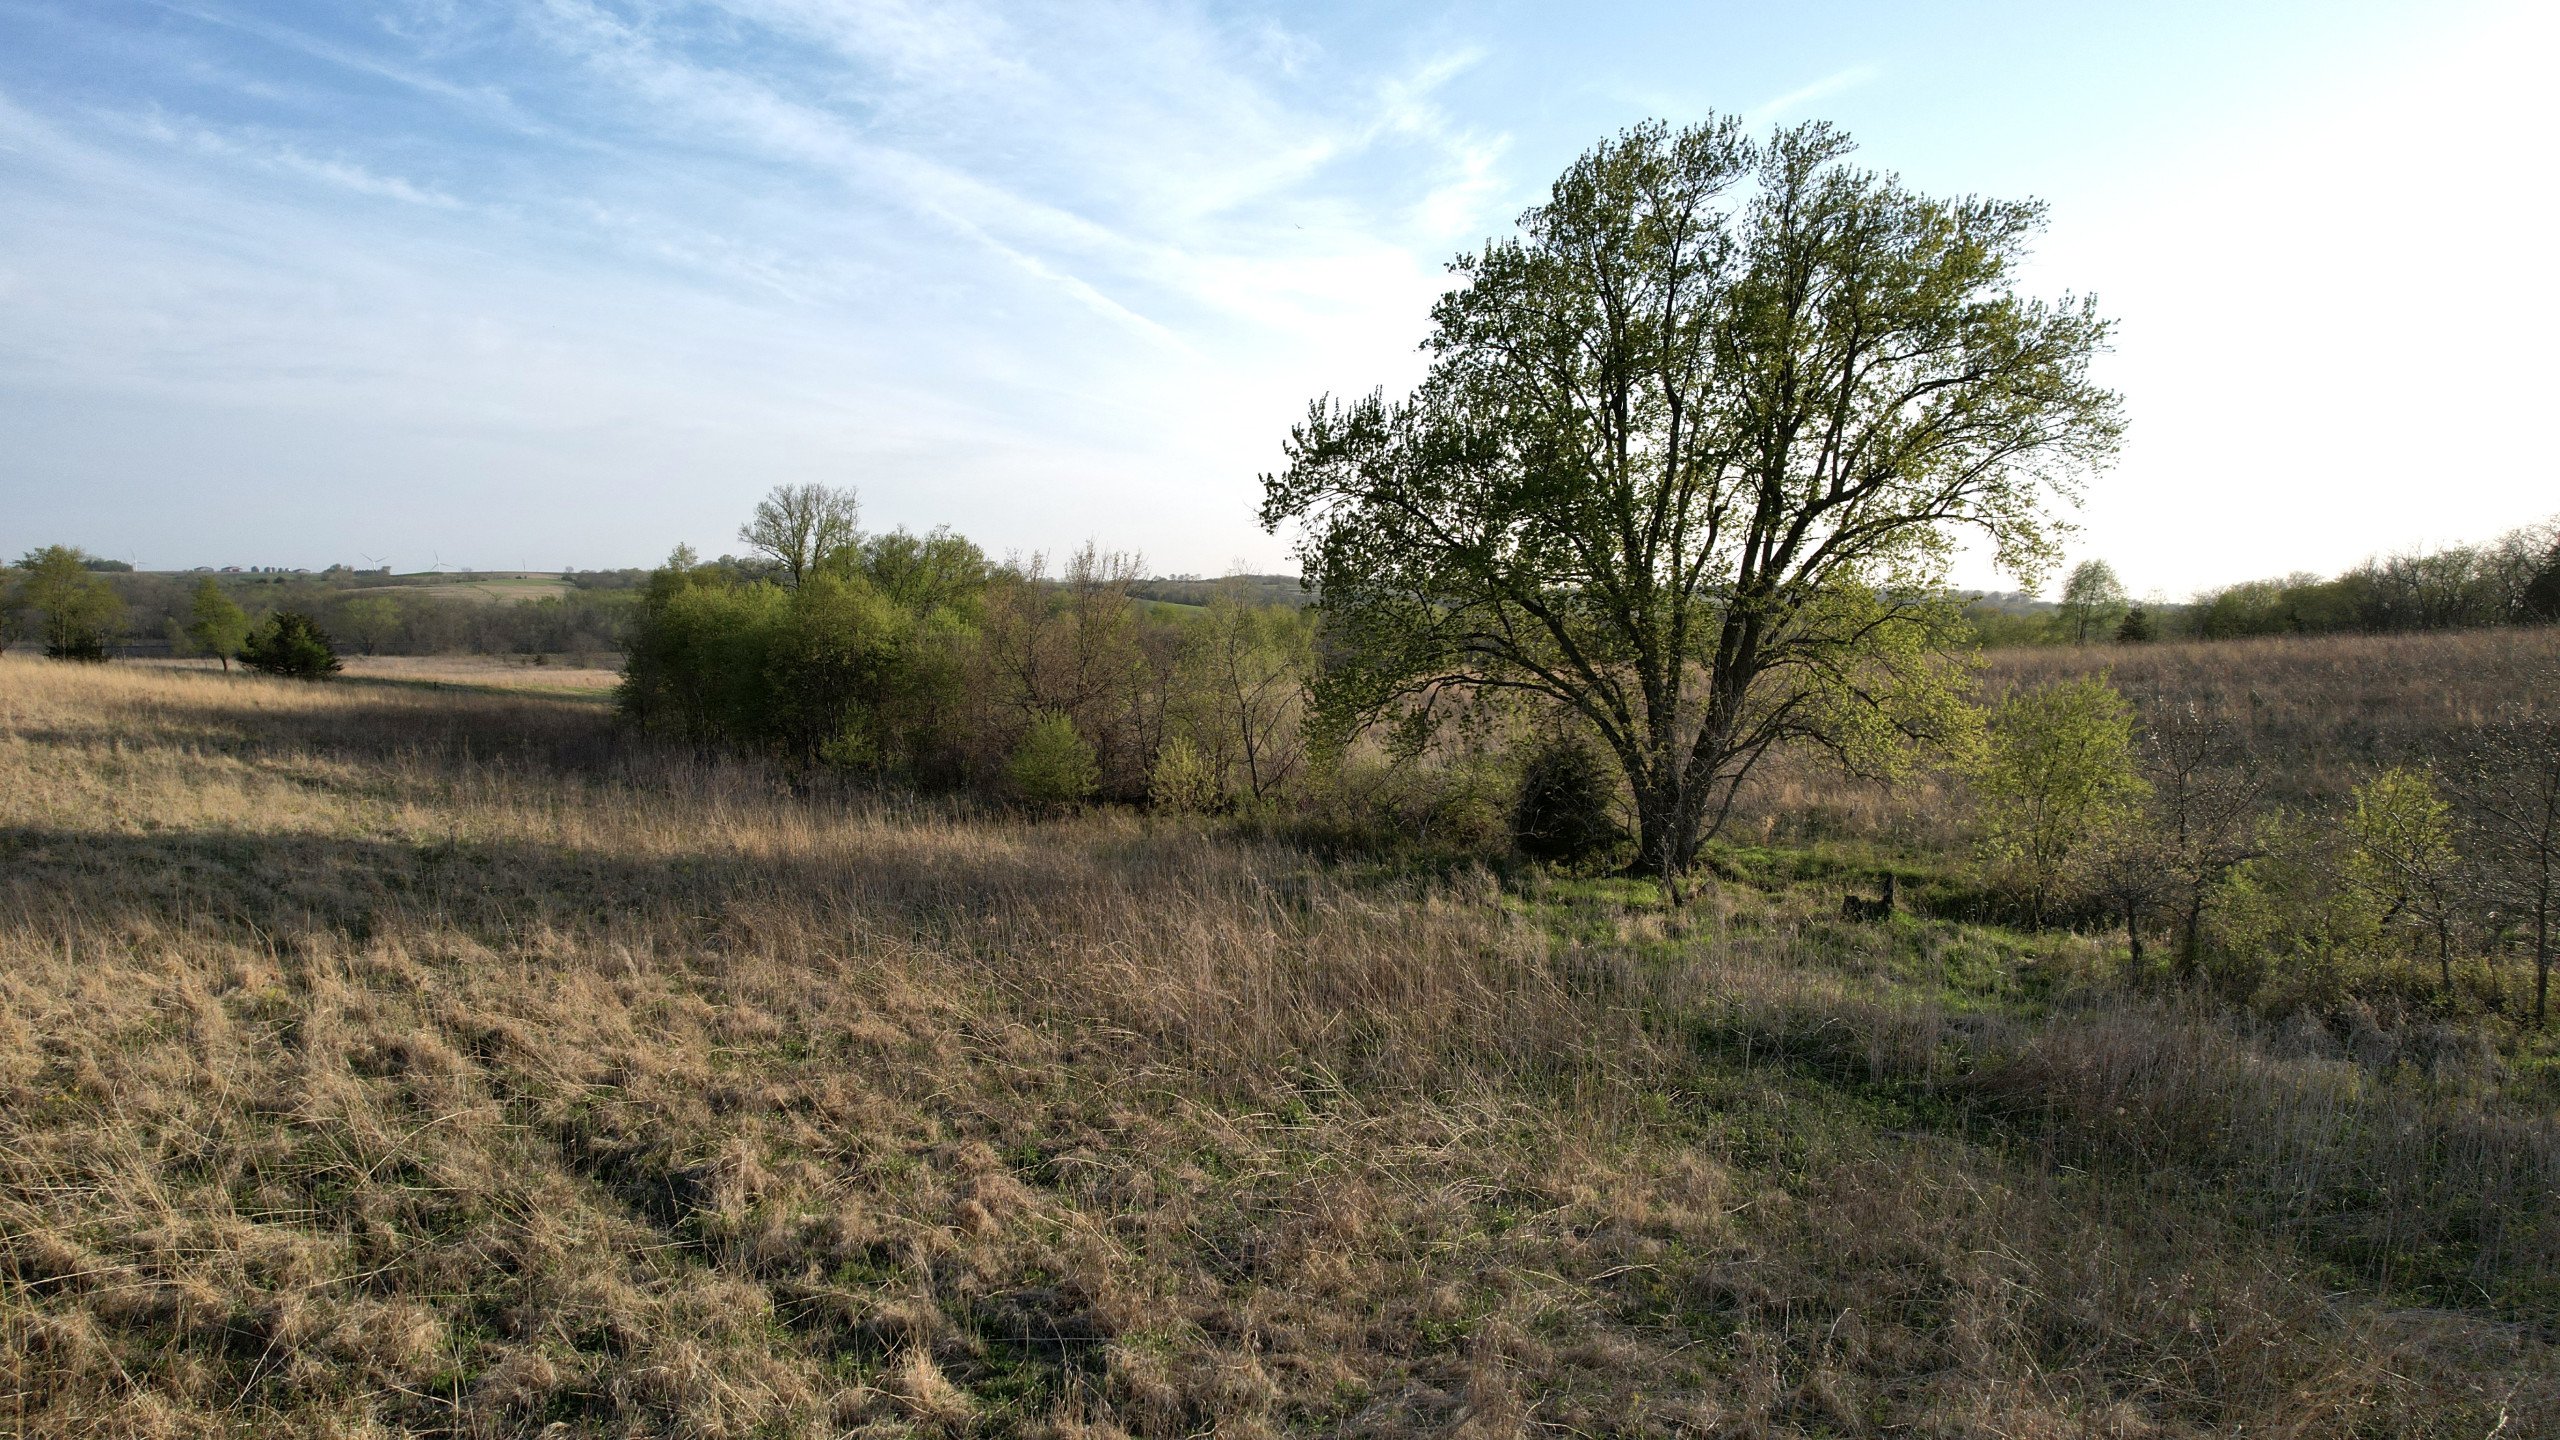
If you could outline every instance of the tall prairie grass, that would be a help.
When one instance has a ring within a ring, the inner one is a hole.
[[[2297,636],[2142,644],[2041,645],[1994,650],[1984,654],[1979,683],[1986,698],[2103,671],[2146,723],[2175,711],[2227,724],[2249,750],[2268,805],[2301,809],[2335,804],[2380,768],[2445,762],[2485,722],[2560,715],[2560,695],[2538,679],[2560,666],[2560,626],[2522,626],[2427,634]],[[1779,760],[1739,807],[1730,833],[1741,840],[1882,837],[1918,850],[1960,847],[1970,814],[1965,788],[1943,776],[1907,778],[1886,786],[1843,778],[1812,756]]]
[[[2560,1426],[2560,1361],[2547,1341],[2552,1132],[2479,1054],[2387,1058],[2110,998],[2082,953],[1994,953],[1962,926],[1841,927],[1804,894],[1727,885],[1679,914],[1622,895],[1354,877],[1215,828],[1103,815],[1036,824],[864,797],[630,743],[591,703],[445,687],[330,685],[0,659],[0,1428],[57,1435],[1620,1434],[2537,1434]],[[2475,1295],[2416,1288],[2366,1250],[2485,1279]],[[2357,1205],[2410,1218],[2338,1237]]]

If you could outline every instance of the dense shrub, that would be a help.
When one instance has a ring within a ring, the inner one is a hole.
[[[626,714],[648,728],[734,749],[772,753],[799,765],[821,765],[902,779],[943,779],[966,765],[967,726],[958,720],[968,645],[987,571],[971,546],[948,567],[958,573],[918,581],[913,567],[878,574],[855,555],[809,574],[797,588],[678,556],[654,575],[642,595],[631,632],[621,702]]]
[[[1312,653],[1312,622],[1294,608],[1250,606],[1240,588],[1221,588],[1198,610],[1137,600],[1137,560],[1088,546],[1053,573],[1040,555],[997,567],[964,538],[939,530],[852,538],[804,564],[795,584],[784,567],[697,560],[681,550],[640,591],[629,628],[621,708],[639,726],[706,745],[771,755],[794,769],[829,768],[880,780],[1061,806],[1093,799],[1190,811],[1267,808],[1301,778],[1300,694]]]
[[[2042,922],[2069,868],[2112,830],[2126,822],[2148,788],[2134,766],[2133,711],[2102,674],[2012,694],[1994,710],[1973,778],[1979,798],[1980,849],[1984,860],[2021,901],[2030,922]]]
[[[1175,814],[1201,814],[1216,808],[1221,799],[1216,772],[1196,744],[1184,736],[1170,738],[1159,750],[1149,775],[1149,800],[1157,810]]]
[[[79,550],[57,545],[31,551],[16,564],[21,576],[11,591],[10,604],[33,612],[45,655],[51,658],[78,661],[104,661],[123,621],[126,606],[111,585],[94,573],[99,565]]]
[[[1053,711],[1040,717],[1016,746],[1008,765],[1008,775],[1019,798],[1036,807],[1051,810],[1067,808],[1091,798],[1099,786],[1100,768],[1094,746],[1078,734],[1070,717]]]
[[[1620,832],[1612,811],[1613,789],[1608,772],[1582,737],[1559,733],[1536,744],[1527,755],[1512,819],[1513,840],[1521,852],[1533,858],[1562,863],[1581,862],[1600,854],[1616,844]]]
[[[330,640],[310,618],[297,612],[279,611],[250,633],[238,655],[244,665],[268,674],[294,678],[321,679],[334,675],[343,667]]]

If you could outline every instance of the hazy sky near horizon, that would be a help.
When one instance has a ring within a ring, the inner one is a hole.
[[[1256,527],[1257,479],[1312,396],[1408,385],[1446,259],[1500,232],[1594,139],[1641,118],[1834,119],[1860,139],[1863,160],[1932,191],[2042,196],[2053,204],[2032,287],[2095,292],[2121,328],[2103,374],[2125,393],[2132,426],[2122,464],[2092,484],[2076,554],[2108,557],[2136,591],[2169,593],[2492,533],[2560,511],[2560,471],[2543,436],[2555,377],[2552,242],[2560,7],[2512,0],[1732,5],[972,4],[893,0],[0,0],[0,551],[60,541],[152,568],[226,564],[590,568],[652,563],[680,540],[719,554],[756,497],[778,481],[857,485],[871,526],[950,524],[999,554],[1102,540],[1169,572],[1285,568],[1288,542]]]

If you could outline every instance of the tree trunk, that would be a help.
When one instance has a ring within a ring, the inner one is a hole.
[[[2541,904],[2537,907],[2536,926],[2536,988],[2534,1006],[2534,1025],[2538,1029],[2545,1025],[2552,964],[2550,928],[2550,900],[2547,887]]]
[[[2142,968],[2145,954],[2137,907],[2131,899],[2126,899],[2124,907],[2124,917],[2127,928],[2131,967],[2138,974]]]
[[[1700,846],[1699,830],[1703,819],[1702,808],[1680,796],[1678,783],[1641,785],[1637,794],[1638,826],[1638,851],[1634,872],[1671,880],[1686,872],[1694,865]]]

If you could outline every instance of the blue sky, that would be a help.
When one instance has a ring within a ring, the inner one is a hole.
[[[857,485],[873,525],[950,523],[1000,553],[1103,540],[1170,572],[1282,567],[1287,543],[1255,528],[1256,478],[1312,395],[1407,384],[1445,259],[1508,224],[1594,138],[1643,117],[1833,118],[1861,139],[1866,160],[1932,190],[2044,196],[2055,210],[2033,277],[2038,289],[2095,291],[2122,327],[2108,366],[2134,424],[2123,464],[2093,487],[2079,547],[2162,593],[2495,532],[2560,510],[2560,474],[2542,437],[2552,381],[2553,7],[2488,0],[2415,3],[1643,5],[911,4],[837,0],[0,1],[0,550],[59,540],[150,566],[356,562],[543,568],[650,563],[681,539],[718,554],[757,494],[784,480]]]

